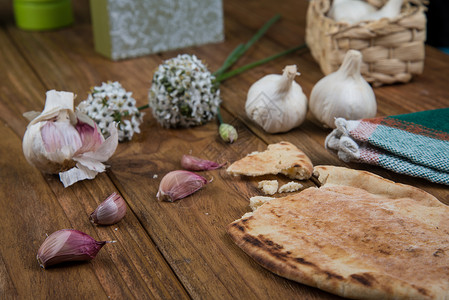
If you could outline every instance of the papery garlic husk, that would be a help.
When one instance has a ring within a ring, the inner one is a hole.
[[[71,229],[63,229],[55,232],[48,236],[40,247],[37,254],[37,259],[41,267],[46,268],[49,266],[65,262],[76,261],[88,261],[94,259],[102,247],[107,243],[111,243],[114,241],[97,241],[87,234],[77,230]]]
[[[89,219],[93,224],[102,225],[111,225],[116,223],[120,221],[125,216],[127,209],[126,204],[124,200],[121,196],[114,192],[99,205],[90,215]]]
[[[348,50],[345,56],[341,66],[337,71],[324,77],[316,83],[312,90],[309,102],[309,107],[312,114],[324,127],[335,128],[335,118],[344,118],[348,120],[355,120],[365,118],[371,118],[375,116],[377,111],[377,107],[375,95],[372,88],[362,76],[360,70],[362,59],[362,54],[356,50]]]
[[[303,92],[299,84],[294,81],[295,76],[298,75],[296,65],[285,66],[282,75],[275,74],[267,75],[255,82],[250,88],[248,92],[245,108],[248,117],[263,128],[266,132],[275,133],[286,132],[302,124],[305,119],[307,111],[307,98]]]
[[[55,174],[59,173],[61,180],[66,187],[80,180],[87,179],[93,179],[97,174],[105,170],[104,162],[110,158],[115,151],[118,143],[118,136],[116,127],[114,123],[110,124],[111,136],[105,140],[93,120],[81,113],[73,111],[74,94],[69,92],[60,92],[52,90],[46,93],[47,97],[44,109],[41,113],[25,113],[24,115],[34,117],[29,124],[23,138],[23,151],[27,161],[45,173]]]
[[[160,183],[159,188],[157,195],[158,200],[163,201],[173,202],[180,199],[184,198],[192,194],[200,189],[209,182],[203,177],[195,173],[189,171],[181,170],[176,170],[168,173],[163,177]]]
[[[214,170],[222,167],[226,164],[219,164],[213,161],[207,160],[202,159],[191,155],[183,155],[181,161],[181,165],[184,169],[192,171],[199,171]]]

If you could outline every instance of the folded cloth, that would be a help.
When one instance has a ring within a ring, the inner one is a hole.
[[[338,117],[335,122],[336,128],[327,137],[325,141],[326,148],[337,151],[338,157],[345,162],[352,161],[377,165],[398,173],[424,178],[433,182],[449,185],[449,108],[399,115],[350,121]]]

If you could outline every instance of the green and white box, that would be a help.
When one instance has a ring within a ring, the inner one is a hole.
[[[95,50],[113,60],[117,60],[192,46],[223,41],[224,37],[223,11],[222,0],[90,0]]]

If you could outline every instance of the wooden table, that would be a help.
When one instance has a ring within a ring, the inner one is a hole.
[[[226,144],[218,137],[216,122],[189,129],[162,129],[147,110],[140,133],[132,141],[119,144],[117,151],[108,162],[110,169],[94,178],[64,189],[56,175],[45,175],[27,163],[22,153],[21,143],[28,121],[22,116],[24,112],[43,109],[46,91],[52,89],[77,93],[77,103],[86,98],[91,87],[110,80],[119,82],[134,95],[139,105],[145,105],[154,69],[164,60],[183,52],[195,54],[208,63],[210,70],[216,70],[236,45],[249,39],[262,24],[277,12],[284,16],[237,64],[242,65],[278,52],[304,42],[306,0],[264,1],[224,0],[226,41],[222,43],[206,45],[116,62],[112,62],[94,52],[88,1],[74,0],[76,23],[69,28],[45,32],[27,32],[15,28],[10,1],[0,3],[0,146],[0,299],[127,299],[131,298],[260,299],[337,299],[334,295],[287,280],[262,268],[235,245],[225,231],[226,225],[250,210],[248,198],[261,193],[256,187],[259,179],[233,178],[227,175],[224,169],[203,173],[214,181],[196,194],[175,203],[158,202],[155,197],[161,177],[171,170],[179,169],[181,156],[188,153],[218,162],[231,162],[252,151],[265,149],[267,144],[284,140],[294,143],[307,154],[315,165],[330,164],[368,170],[392,180],[421,188],[433,194],[444,203],[449,204],[449,187],[397,174],[375,167],[357,164],[346,165],[331,153],[325,150],[323,142],[329,131],[316,126],[309,118],[302,126],[288,133],[273,135],[265,133],[246,118],[243,108],[249,86],[265,74],[278,73],[288,64],[297,64],[302,75],[297,80],[308,97],[313,86],[323,75],[308,50],[291,54],[228,80],[221,86],[223,119],[238,128],[239,138],[234,144]],[[449,106],[449,56],[427,46],[424,72],[410,83],[375,88],[379,116],[400,114]],[[36,261],[36,253],[46,235],[63,228],[74,228],[89,234],[98,240],[117,240],[115,244],[107,244],[93,261],[43,270]],[[88,220],[89,215],[101,201],[114,191],[120,193],[126,201],[129,209],[124,219],[115,226],[94,227]]]

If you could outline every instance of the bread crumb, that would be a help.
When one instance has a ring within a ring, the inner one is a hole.
[[[260,196],[255,196],[250,198],[250,206],[253,211],[254,211],[263,204],[271,200],[275,199],[274,197]]]
[[[280,187],[278,192],[281,193],[288,192],[292,192],[297,191],[303,187],[303,185],[299,183],[292,181],[290,182],[285,184]]]
[[[263,180],[258,183],[258,188],[259,188],[267,195],[272,195],[276,193],[278,189],[278,181],[276,180]]]

